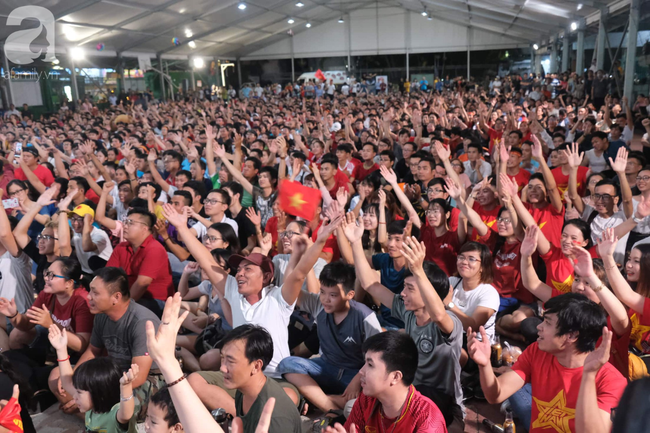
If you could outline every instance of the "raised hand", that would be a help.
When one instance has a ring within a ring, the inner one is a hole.
[[[626,168],[628,157],[628,152],[626,148],[622,147],[618,149],[616,158],[613,162],[612,157],[608,158],[611,167],[616,173],[620,174],[624,174]]]
[[[150,149],[148,153],[147,160],[148,162],[155,163],[158,158],[156,151],[154,149]]]
[[[404,240],[401,251],[403,255],[406,259],[410,270],[414,275],[419,272],[423,272],[423,264],[426,254],[426,248],[423,242],[418,242],[417,238],[410,236],[412,237],[405,237]]]
[[[462,191],[460,185],[455,182],[452,178],[446,176],[445,181],[445,189],[449,195],[451,197],[455,200],[458,201],[462,195]]]
[[[397,177],[393,170],[389,169],[382,165],[379,165],[380,171],[381,174],[388,183],[392,186],[398,185],[397,184]]]
[[[60,200],[57,206],[59,210],[67,210],[73,199],[77,194],[80,191],[76,188],[73,188],[67,195],[64,199]]]
[[[184,212],[180,214],[176,212],[176,211],[172,205],[168,203],[164,203],[162,207],[162,211],[163,215],[168,222],[177,228],[183,227],[187,227],[187,223],[188,217]]]
[[[502,163],[507,163],[509,159],[510,146],[506,147],[502,140],[499,146],[499,158]]]
[[[386,192],[381,187],[378,191],[379,204],[380,208],[381,208],[385,207],[386,203]]]
[[[253,224],[258,228],[261,224],[261,218],[260,213],[255,210],[254,208],[250,207],[246,209],[246,215]]]
[[[190,262],[184,267],[183,272],[183,273],[188,274],[192,274],[199,270],[200,268],[198,262]]]
[[[502,192],[510,197],[514,197],[518,192],[518,186],[516,182],[511,179],[508,175],[504,173],[500,173],[500,178],[499,176]]]
[[[17,313],[17,309],[15,301],[15,299],[9,299],[9,300],[3,297],[1,298],[0,299],[0,313],[1,313],[7,317],[12,317],[16,315]]]
[[[25,316],[29,318],[30,323],[40,325],[45,328],[48,328],[54,323],[52,319],[51,314],[47,306],[43,304],[41,309],[37,305],[33,305],[26,311]]]
[[[571,248],[571,253],[574,258],[574,269],[577,275],[580,275],[581,278],[586,278],[591,277],[594,273],[593,265],[593,261],[589,252],[585,249],[574,245]]]
[[[537,225],[531,225],[525,229],[525,235],[520,248],[520,252],[521,256],[526,257],[532,256],[537,249],[538,235],[540,230]]]
[[[265,255],[267,255],[271,250],[273,248],[272,237],[271,233],[265,233],[260,242],[260,247]]]
[[[60,330],[57,325],[53,325],[48,328],[49,329],[48,338],[53,348],[57,351],[62,351],[65,349],[67,352],[67,347],[68,341],[66,329],[64,328]]]
[[[167,225],[164,220],[158,218],[154,226],[155,231],[162,237],[164,238],[164,237],[167,233]]]
[[[650,214],[650,199],[646,198],[643,194],[640,197],[639,203],[637,206],[636,217],[640,219],[647,218]]]
[[[44,207],[49,205],[55,202],[53,198],[59,191],[60,187],[58,185],[60,184],[54,184],[40,195],[36,202],[40,206]],[[57,185],[56,187],[53,185]]]
[[[573,143],[570,149],[562,150],[562,151],[568,162],[570,168],[575,168],[579,167],[583,159],[584,152],[578,152],[578,143]]]
[[[585,359],[583,369],[583,373],[594,373],[600,370],[600,368],[606,364],[610,357],[611,342],[613,333],[607,327],[603,327],[602,337],[602,341],[599,347],[595,350],[589,353]]]
[[[532,157],[538,160],[543,159],[543,152],[541,143],[537,140],[533,140],[533,144],[531,147],[531,151]]]
[[[473,332],[471,327],[468,328],[467,333],[468,342],[467,344],[469,356],[480,366],[490,366],[491,348],[490,341],[482,325],[479,329],[482,338],[482,342],[477,339],[477,334]]]
[[[356,220],[353,212],[348,212],[345,217],[343,224],[343,231],[347,239],[351,243],[361,240],[364,232],[364,229],[361,216]]]
[[[339,187],[338,191],[337,192],[337,201],[341,209],[345,209],[345,208],[347,204],[349,195],[347,191],[342,187]]]
[[[443,145],[440,141],[436,140],[434,142],[434,146],[437,153],[439,157],[442,161],[449,160],[450,158],[451,153],[449,149]]]
[[[317,236],[317,241],[326,241],[338,227],[342,222],[344,218],[344,215],[340,214],[333,219],[324,220],[321,225],[318,231]]]
[[[146,324],[147,347],[149,354],[155,363],[161,368],[168,367],[174,363],[178,363],[175,356],[176,338],[179,329],[190,312],[186,311],[179,315],[181,303],[181,297],[179,292],[176,292],[173,297],[167,298],[160,325],[156,331],[152,322],[148,320]]]
[[[123,374],[119,381],[121,386],[127,385],[132,383],[135,379],[137,376],[139,372],[139,368],[138,364],[133,363],[128,371],[123,373]]]
[[[222,159],[225,157],[226,153],[225,147],[217,142],[216,140],[213,145],[213,147],[215,155]]]
[[[111,181],[107,181],[103,184],[102,188],[102,192],[108,194],[112,191],[115,186],[115,182]]]
[[[611,257],[616,249],[618,239],[616,236],[613,228],[606,228],[603,232],[600,239],[599,238],[597,242],[598,248],[597,246],[598,253],[600,257]]]

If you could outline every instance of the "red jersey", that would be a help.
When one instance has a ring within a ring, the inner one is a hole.
[[[504,241],[494,256],[493,263],[493,280],[492,284],[499,293],[499,297],[509,298],[513,297],[527,304],[533,303],[535,299],[531,292],[524,287],[521,276],[521,259],[520,252],[521,242],[508,243]],[[490,237],[487,244],[492,252],[494,251],[499,235],[489,232]]]
[[[43,308],[43,306],[51,312],[52,321],[70,332],[79,333],[91,333],[93,325],[94,315],[90,313],[87,301],[88,292],[83,288],[79,288],[73,291],[72,297],[63,305],[61,305],[55,295],[41,291],[34,302],[35,307]]]
[[[36,176],[46,187],[50,187],[54,181],[54,177],[49,169],[39,164],[33,171]],[[27,179],[22,168],[16,168],[14,171],[15,178],[19,180],[26,181]]]
[[[561,248],[551,243],[550,249],[546,254],[540,255],[541,259],[545,262],[547,270],[546,284],[551,287],[562,293],[569,293],[571,290],[574,277],[574,269],[573,264],[562,252]]]
[[[496,221],[500,208],[497,204],[492,210],[485,210],[478,202],[474,202],[472,209],[478,213],[482,220],[488,227],[490,229],[496,233],[498,232]],[[475,241],[483,243],[486,243],[489,238],[489,233],[483,237],[479,236],[475,229],[471,229],[471,235],[467,239],[470,241]]]
[[[334,187],[330,190],[328,190],[330,195],[333,200],[337,200],[337,193],[340,187],[344,189],[344,190],[349,192],[348,184],[350,182],[347,176],[341,171],[337,169],[336,173],[334,176],[335,183]]]
[[[429,399],[420,394],[411,384],[403,413],[398,419],[389,419],[384,417],[381,412],[380,404],[375,398],[366,396],[362,391],[358,397],[344,426],[346,431],[350,430],[351,424],[355,424],[357,433],[368,432],[415,433],[446,433],[447,431],[443,415],[435,404]]]
[[[549,242],[558,247],[560,246],[561,235],[564,222],[564,218],[565,208],[558,212],[549,202],[542,208],[535,208],[531,203],[524,203],[524,205],[531,215],[542,232]]]
[[[340,257],[340,253],[337,240],[333,233],[327,240],[323,248],[322,252],[328,253],[332,253],[332,258],[330,262],[338,261]],[[318,230],[322,224],[322,220],[312,234],[312,241],[316,242],[317,238]]]
[[[129,287],[133,285],[140,275],[152,278],[152,280],[143,296],[161,300],[165,300],[175,292],[172,281],[170,263],[165,249],[151,234],[134,253],[132,245],[127,241],[122,242],[116,246],[105,267],[119,267],[123,268],[127,275],[129,282]]]
[[[492,128],[488,127],[487,135],[489,136],[489,150],[490,154],[492,154],[493,148],[496,142],[501,140],[503,136],[503,131],[498,132]]]
[[[584,367],[572,368],[563,367],[558,361],[556,357],[539,349],[537,341],[524,350],[512,368],[526,383],[531,383],[533,403],[532,407],[530,433],[543,433],[554,432],[569,433],[575,431],[575,418],[576,406]],[[606,363],[598,372],[596,376],[596,387],[598,407],[608,413],[617,406],[620,398],[627,384],[627,380],[610,363]]]
[[[518,174],[514,176],[508,175],[509,178],[517,183],[519,193],[523,188],[524,186],[528,184],[531,174],[531,173],[524,169],[520,168]]]
[[[91,189],[89,189],[85,194],[85,198],[91,201],[96,205],[98,204],[99,200],[99,196]]]
[[[456,265],[457,255],[460,248],[457,231],[447,231],[444,235],[437,237],[435,233],[435,229],[431,226],[424,226],[421,231],[420,240],[425,243],[426,251],[425,260],[432,261],[436,263],[448,276],[452,276],[456,271]]]
[[[564,201],[564,195],[568,188],[569,176],[564,174],[563,174],[561,166],[556,168],[552,170],[552,173],[563,201]],[[586,186],[586,179],[589,168],[583,166],[579,166],[577,174],[577,186],[578,192],[581,197],[584,193]]]
[[[352,176],[357,182],[357,183],[363,180],[364,179],[373,172],[379,170],[379,168],[378,164],[374,163],[369,169],[366,169],[363,164],[358,165],[355,169]]]

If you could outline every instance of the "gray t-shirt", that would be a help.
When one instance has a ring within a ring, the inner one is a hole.
[[[276,400],[269,428],[267,433],[302,433],[301,418],[295,405],[276,381],[268,377],[266,383],[263,387],[247,413],[243,414],[243,395],[238,389],[235,396],[236,415],[242,419],[244,429],[244,433],[255,433],[258,423],[264,407],[269,398],[274,397]]]
[[[283,285],[285,276],[285,272],[289,262],[291,255],[289,254],[279,254],[274,256],[272,260],[274,265],[274,284],[279,287]],[[313,268],[316,278],[319,278],[321,272],[324,267],[328,263],[323,259],[319,257],[316,263]],[[307,279],[305,279],[302,286],[302,290],[307,292]]]
[[[203,295],[207,295],[209,300],[208,309],[209,314],[215,313],[219,315],[222,319],[222,326],[224,330],[231,330],[232,328],[231,324],[228,323],[225,317],[221,303],[221,301],[217,295],[213,296],[212,293],[212,283],[208,280],[203,281],[197,286],[199,291]]]
[[[463,339],[463,327],[459,318],[451,312],[447,312],[454,322],[454,330],[448,335],[443,333],[435,323],[431,322],[421,327],[416,324],[416,318],[414,312],[406,310],[400,295],[395,295],[391,309],[393,317],[400,319],[405,323],[405,330],[414,340],[418,349],[418,367],[415,375],[414,386],[422,384],[433,388],[454,398],[459,407],[463,408],[463,395],[460,381],[461,369],[459,361]]]
[[[160,323],[158,317],[150,310],[131,300],[125,313],[118,321],[113,321],[105,314],[97,314],[94,319],[93,329],[91,337],[90,344],[100,349],[106,348],[109,357],[113,357],[123,371],[127,371],[131,367],[133,357],[144,356],[148,353],[146,341],[146,322],[150,320],[156,329]],[[151,368],[156,370],[155,362]]]

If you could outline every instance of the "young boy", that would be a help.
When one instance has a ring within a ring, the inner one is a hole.
[[[311,402],[324,412],[335,409],[343,409],[347,401],[357,397],[361,388],[359,370],[364,364],[362,345],[367,338],[382,331],[374,312],[364,305],[353,300],[354,296],[355,272],[354,267],[340,262],[333,262],[324,267],[319,278],[321,286],[319,295],[301,291],[298,300],[298,307],[302,310],[311,313],[316,319],[318,336],[320,343],[320,358],[309,359],[293,356],[283,359],[278,366],[278,371],[291,383]],[[311,270],[317,260],[323,245],[314,245],[303,256],[299,265]],[[293,254],[301,254],[294,248]]]
[[[148,404],[147,416],[144,423],[145,433],[183,433],[184,429],[180,421],[169,392],[168,388],[164,387],[152,396]]]

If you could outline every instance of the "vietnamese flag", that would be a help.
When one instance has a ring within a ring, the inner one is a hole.
[[[315,73],[315,78],[316,78],[322,81],[325,81],[326,79],[323,73],[319,68]]]
[[[279,206],[281,210],[291,215],[298,216],[310,221],[313,219],[316,209],[319,205],[322,199],[320,191],[303,185],[297,182],[293,182],[285,180],[280,183],[279,190]]]

